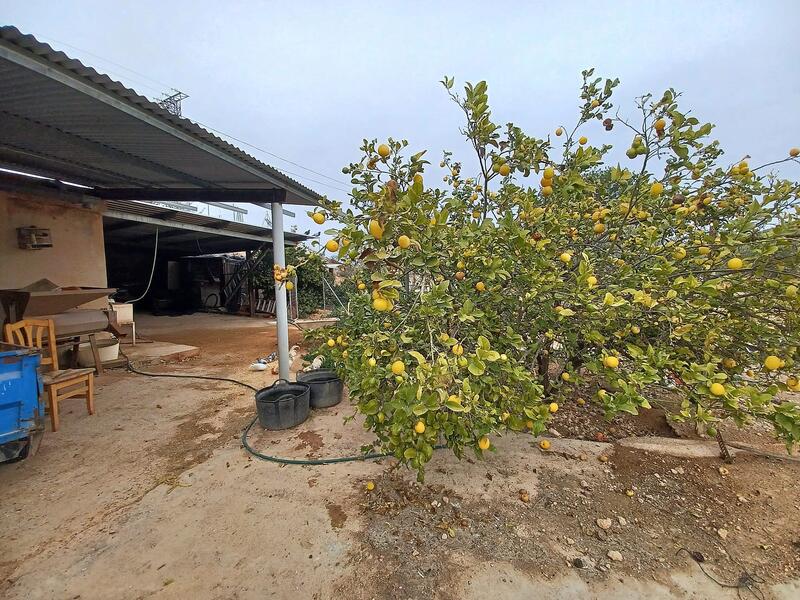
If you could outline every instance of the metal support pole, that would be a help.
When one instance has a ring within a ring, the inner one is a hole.
[[[285,285],[281,285],[277,281],[275,286],[276,314],[276,333],[278,349],[279,371],[279,377],[288,380],[290,367],[289,358],[288,324],[287,311],[287,297]],[[273,249],[274,263],[285,269],[285,258],[284,237],[282,204],[273,202],[271,205]]]

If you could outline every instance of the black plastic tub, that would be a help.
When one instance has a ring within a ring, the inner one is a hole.
[[[336,372],[330,369],[321,369],[305,372],[298,372],[296,378],[298,382],[307,383],[310,387],[310,404],[312,408],[324,408],[337,405],[342,400],[343,386],[343,382],[338,376]]]
[[[259,421],[262,427],[269,430],[278,430],[290,428],[300,424],[306,420],[310,411],[310,385],[300,382],[290,382],[280,379],[269,387],[259,390],[255,395],[256,405]]]

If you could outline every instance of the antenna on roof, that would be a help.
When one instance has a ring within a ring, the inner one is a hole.
[[[156,102],[157,104],[170,113],[177,116],[181,116],[181,101],[189,97],[188,95],[176,89],[172,88],[172,94],[164,93],[162,98]]]

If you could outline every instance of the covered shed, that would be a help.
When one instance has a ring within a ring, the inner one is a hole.
[[[284,264],[284,245],[303,237],[283,232],[283,204],[316,205],[320,195],[185,118],[173,114],[147,98],[12,26],[0,27],[0,213],[1,231],[0,262],[13,266],[0,273],[0,288],[17,288],[44,277],[75,285],[106,287],[105,242],[137,244],[157,229],[166,248],[189,250],[199,242],[204,253],[255,250],[269,243],[277,264]],[[273,229],[163,209],[142,201],[250,203],[271,209]],[[279,354],[282,376],[288,375],[288,343],[285,287],[275,288]],[[21,240],[24,234],[32,241],[25,246]]]

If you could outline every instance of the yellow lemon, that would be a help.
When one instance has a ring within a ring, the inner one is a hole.
[[[504,177],[509,175],[511,170],[510,166],[508,164],[504,164],[499,167],[498,172],[500,175]]]
[[[768,355],[764,361],[764,367],[770,371],[774,371],[782,367],[783,362],[780,358],[774,355]]]
[[[664,191],[664,187],[663,184],[659,182],[656,182],[651,185],[650,191],[650,195],[656,197],[654,196],[658,196]]]
[[[423,421],[419,421],[415,424],[414,429],[417,434],[421,434],[425,432],[426,428],[425,424]]]
[[[655,121],[654,126],[657,131],[661,131],[662,130],[666,127],[666,123],[665,119],[661,118],[660,118]]]
[[[593,227],[594,232],[598,234],[605,232],[606,228],[605,224],[601,222],[597,222]]]
[[[372,491],[375,489],[375,485],[374,482],[370,481],[366,483],[365,487],[367,491]]]
[[[387,299],[380,297],[374,299],[372,305],[374,310],[381,312],[390,310],[391,306],[390,302]]]
[[[407,249],[410,245],[411,244],[411,240],[408,236],[404,235],[401,235],[398,239],[398,246],[402,249]]]
[[[391,366],[391,370],[394,375],[402,375],[405,371],[405,366],[403,362],[399,360],[395,360]]]
[[[423,175],[419,173],[418,173],[414,175],[413,179],[413,183],[415,184],[422,185],[423,183]]]
[[[587,277],[587,284],[591,287],[593,287],[598,284],[598,280],[595,276],[591,275]]]
[[[738,270],[743,267],[743,263],[742,259],[735,257],[727,260],[727,267],[732,270]]]
[[[570,374],[567,372],[563,372],[561,375],[561,379],[566,382],[570,380]]]
[[[484,436],[478,440],[478,447],[482,450],[487,450],[490,446],[490,441],[488,437]]]
[[[736,367],[737,363],[735,359],[729,358],[725,358],[723,361],[723,366],[728,369],[732,369]]]
[[[619,359],[615,356],[606,356],[603,360],[603,365],[607,368],[616,369],[619,365]]]
[[[337,252],[339,248],[339,244],[338,241],[332,239],[327,242],[325,246],[328,251],[334,253],[332,252]]]
[[[377,151],[379,155],[383,158],[385,158],[389,156],[391,151],[390,148],[387,144],[380,144],[378,147]]]
[[[554,171],[553,167],[547,166],[543,171],[543,176],[544,178],[552,180],[554,176]]]
[[[371,357],[371,358],[368,359],[368,365],[371,367],[375,367],[377,363],[376,359]]]
[[[557,136],[561,136],[563,133],[563,129],[560,127],[558,127],[555,131],[555,135]]]
[[[285,285],[287,291],[292,291],[294,288],[294,283],[290,281],[287,281]]]
[[[686,249],[682,247],[678,247],[673,250],[672,254],[673,258],[677,260],[681,260],[686,257],[687,253]]]
[[[572,257],[570,253],[566,252],[564,252],[560,255],[559,259],[560,257],[561,262],[565,263],[565,264],[570,262]]]
[[[454,344],[451,349],[452,353],[457,356],[459,356],[463,355],[464,350],[462,345],[458,344]]]
[[[588,138],[585,136],[581,136],[578,141],[580,145],[584,145],[588,142]]]
[[[382,239],[384,229],[378,221],[373,219],[374,220],[370,220],[368,227],[369,232],[377,241]]]
[[[700,246],[698,249],[699,254],[703,256],[706,256],[710,254],[711,250],[709,247],[705,246]]]
[[[797,296],[798,291],[798,287],[795,285],[788,285],[785,291],[785,295],[788,297],[792,298]]]
[[[551,445],[549,441],[545,439],[539,442],[539,447],[543,450],[549,450]]]
[[[336,343],[334,339],[328,339],[327,342],[326,341],[328,347],[333,347],[337,344]]]
[[[553,190],[551,186],[546,186],[542,188],[541,193],[543,196],[547,197],[553,194]]]
[[[357,286],[358,290],[365,290],[366,288],[366,284],[362,282],[359,282]]]
[[[313,212],[312,218],[315,223],[320,225],[324,223],[326,219],[325,215],[319,212],[315,212],[314,214]]]
[[[557,403],[553,402],[551,403],[550,403],[548,408],[550,413],[554,413],[558,411],[559,407],[559,405]]]
[[[634,335],[638,335],[640,332],[640,327],[635,325],[631,327],[631,331]]]
[[[726,391],[724,386],[720,383],[716,382],[712,383],[709,389],[712,394],[716,396],[720,396],[725,395]]]
[[[481,292],[485,291],[486,287],[484,283],[485,282],[480,281],[476,283],[475,287],[477,291]]]

